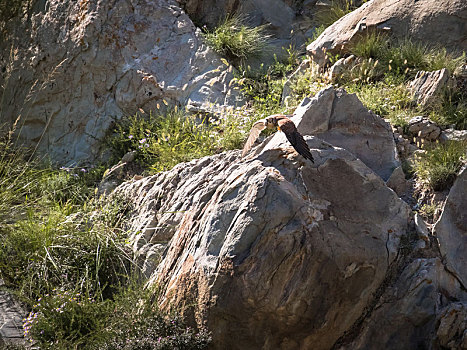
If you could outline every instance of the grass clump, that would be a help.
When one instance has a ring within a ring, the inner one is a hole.
[[[243,17],[237,15],[227,17],[212,31],[207,31],[204,35],[207,44],[220,54],[223,55],[236,64],[244,63],[246,60],[261,56],[267,50],[269,37],[266,33],[266,25],[254,27],[247,26]]]
[[[417,154],[414,164],[415,173],[420,183],[430,189],[437,191],[443,190],[451,186],[466,160],[467,143],[464,141],[452,141],[427,149],[425,152]]]
[[[31,311],[24,323],[25,336],[42,349],[102,349],[107,340],[126,345],[125,349],[203,349],[210,339],[206,332],[198,334],[186,328],[177,316],[158,310],[154,301],[140,297],[143,293],[140,269],[135,265],[125,230],[126,213],[130,209],[125,199],[116,197],[108,198],[104,201],[94,197],[94,189],[98,177],[96,173],[83,169],[54,169],[49,165],[31,159],[27,152],[17,149],[7,140],[2,143],[3,147],[0,152],[0,197],[5,200],[0,208],[0,278],[5,283],[2,287],[15,294]],[[138,306],[149,304],[156,314],[141,313]],[[118,337],[136,330],[139,331],[130,342]],[[120,310],[132,310],[134,316],[122,319]],[[133,298],[123,297],[130,289],[135,290]],[[149,339],[144,347],[139,347],[140,338]],[[164,340],[165,347],[159,347],[159,338]]]
[[[429,71],[433,71],[446,68],[452,73],[459,66],[465,62],[465,54],[456,56],[447,52],[446,48],[430,48],[426,45],[407,38],[395,40],[387,35],[376,32],[371,32],[363,36],[350,47],[349,52],[359,57],[366,59],[371,59],[378,63],[384,73],[388,73],[405,77],[405,79],[413,78],[418,71],[422,70]]]
[[[332,0],[329,7],[328,6],[322,10],[318,11],[315,15],[315,19],[320,26],[328,27],[329,26],[347,14],[358,8],[356,1],[352,0]]]
[[[126,152],[133,150],[137,152],[137,160],[144,166],[149,168],[151,173],[168,170],[177,164],[226,150],[239,148],[243,141],[243,125],[248,122],[249,116],[241,110],[226,113],[222,119],[203,117],[202,119],[195,116],[187,116],[181,111],[172,110],[163,115],[152,114],[148,115],[137,114],[117,122],[112,132],[107,138],[106,142],[116,159],[120,159]]]
[[[454,125],[456,129],[467,129],[467,96],[464,95],[459,91],[453,88],[447,88],[442,93],[439,99],[429,109],[429,118],[441,126],[447,126]]]
[[[157,291],[151,288],[143,289],[141,282],[133,282],[115,294],[113,299],[99,300],[85,296],[79,293],[60,290],[53,295],[47,295],[34,306],[25,323],[25,331],[29,337],[35,340],[41,349],[69,349],[74,348],[94,350],[118,349],[125,350],[181,349],[192,350],[198,350],[205,349],[211,340],[209,333],[203,329],[198,332],[191,328],[184,325],[178,314],[162,311],[157,305]]]

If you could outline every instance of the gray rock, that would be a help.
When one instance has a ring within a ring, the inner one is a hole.
[[[408,84],[408,88],[413,95],[415,101],[422,107],[433,106],[442,91],[448,86],[452,85],[450,78],[449,72],[445,67],[443,69],[431,72],[421,71],[418,72],[413,80]]]
[[[18,344],[25,344],[23,332],[23,319],[26,317],[27,313],[13,297],[11,294],[4,290],[0,290],[0,346],[13,343]],[[0,280],[0,287],[4,282]]]
[[[152,278],[152,282],[163,286],[163,306],[171,305],[185,311],[185,317],[213,329],[214,347],[233,349],[258,348],[301,348],[328,349],[362,313],[397,255],[400,238],[407,230],[409,208],[376,174],[348,151],[334,147],[316,138],[306,137],[315,157],[315,164],[304,160],[289,146],[276,143],[275,136],[265,145],[269,148],[240,161],[238,151],[207,157],[177,166],[171,171],[138,181],[122,184],[115,192],[127,193],[136,206],[134,231],[135,246],[141,246],[137,241],[152,242],[172,238],[162,260]]]
[[[64,164],[95,159],[101,152],[97,146],[115,118],[133,114],[141,108],[147,111],[177,106],[186,107],[193,112],[215,112],[238,103],[239,93],[229,86],[233,76],[231,67],[225,66],[218,55],[204,44],[201,33],[173,0],[144,1],[140,0],[130,2],[123,0],[72,2],[52,0],[47,2],[46,9],[33,14],[30,21],[11,23],[10,35],[0,42],[0,66],[7,69],[0,77],[0,99],[3,122],[13,123],[20,116],[16,129],[22,138],[35,146],[57,163]]]
[[[395,1],[391,0],[378,0],[376,1],[369,1],[353,12],[343,17],[325,30],[316,40],[307,46],[307,51],[314,61],[321,66],[327,62],[326,52],[332,54],[345,53],[366,31],[390,31],[392,36],[399,38],[406,38],[408,34],[414,40],[423,42],[429,45],[439,45],[455,52],[467,51],[467,38],[465,34],[465,24],[467,20],[467,3],[463,0],[424,0],[420,1],[406,0]]]
[[[467,349],[467,302],[456,302],[450,304],[440,311],[438,318],[439,326],[436,333],[438,344],[444,348],[449,349]]]
[[[409,125],[408,130],[410,134],[424,140],[433,141],[437,140],[441,134],[441,128],[436,124],[427,118],[420,116],[416,116],[409,121]]]
[[[441,252],[446,262],[447,268],[456,275],[464,287],[467,287],[467,209],[467,167],[464,167],[455,182],[450,191],[444,206],[443,212],[440,218],[437,222],[434,229],[435,233],[438,238]]]
[[[390,125],[381,118],[365,108],[355,94],[348,94],[342,89],[336,89],[329,87],[321,91],[313,98],[305,98],[295,112],[293,120],[302,134],[315,136],[338,147],[343,147],[355,155],[384,180],[388,180],[394,170],[400,165],[397,159],[395,143]],[[275,137],[284,139],[286,138],[279,134]]]
[[[409,191],[409,186],[408,182],[405,178],[405,174],[401,166],[398,166],[393,172],[390,177],[386,182],[386,185],[397,193],[398,196],[401,197],[407,194],[408,189]]]
[[[438,258],[417,259],[410,263],[402,272],[393,285],[386,290],[373,310],[370,316],[366,318],[361,326],[361,331],[356,335],[354,340],[339,349],[365,350],[394,349],[440,349],[436,344],[436,338],[451,338],[451,333],[459,330],[459,320],[453,321],[447,320],[445,310],[438,314],[438,310],[446,307],[451,308],[450,299],[465,300],[467,296],[457,281],[452,275],[445,271],[444,266]],[[439,318],[443,321],[450,326],[439,325]],[[457,313],[461,316],[462,312]]]
[[[418,212],[416,212],[414,218],[416,232],[418,236],[418,242],[416,243],[416,247],[420,249],[424,249],[425,248],[429,245],[430,239],[429,240],[430,233],[427,226],[425,222]]]

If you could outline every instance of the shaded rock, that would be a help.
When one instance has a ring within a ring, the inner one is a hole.
[[[397,193],[398,196],[401,197],[406,194],[409,188],[409,185],[405,177],[405,174],[401,166],[398,166],[393,172],[390,177],[386,182],[386,185]]]
[[[134,114],[139,109],[154,110],[177,106],[186,106],[192,112],[214,112],[238,103],[239,94],[229,86],[233,76],[231,67],[226,67],[215,53],[203,43],[202,37],[189,18],[173,0],[160,0],[148,2],[141,0],[129,2],[124,0],[67,2],[53,0],[47,2],[47,6],[33,14],[30,21],[10,23],[10,36],[0,43],[0,67],[5,67],[0,78],[1,109],[3,119],[11,124],[20,116],[18,127],[21,137],[62,165],[85,160],[91,161],[100,155],[100,150],[96,146],[114,120],[124,115]]]
[[[173,235],[166,252],[151,280],[164,286],[163,305],[171,305],[183,309],[186,317],[213,330],[214,347],[236,349],[255,348],[301,348],[328,349],[362,313],[397,255],[400,238],[407,229],[409,208],[375,173],[346,150],[334,147],[316,138],[306,138],[315,156],[315,165],[301,158],[290,145],[271,147],[280,143],[280,137],[273,136],[259,155],[240,161],[238,151],[204,158],[177,166],[171,171],[138,181],[122,184],[115,192],[127,192],[135,203],[139,227],[154,227],[151,232],[134,238],[152,242],[165,233]]]
[[[450,76],[448,71],[445,67],[443,69],[431,72],[421,71],[418,72],[413,80],[409,82],[408,87],[409,91],[413,94],[414,100],[422,107],[426,107],[434,104],[434,103],[441,93],[448,85],[453,85],[450,81]]]
[[[429,243],[430,242],[429,238],[430,234],[428,230],[427,226],[425,222],[418,212],[416,212],[414,217],[415,227],[418,238],[418,242],[416,243],[416,247],[420,249],[424,249]]]
[[[390,125],[381,118],[365,108],[355,94],[348,94],[342,89],[336,89],[330,87],[321,91],[313,98],[305,98],[295,112],[293,120],[302,134],[314,135],[335,146],[342,147],[354,154],[385,180],[388,180],[394,170],[400,165],[396,153],[395,143]],[[282,137],[279,133],[276,137]]]
[[[438,320],[439,324],[436,334],[438,343],[441,346],[448,349],[467,349],[467,302],[457,302],[450,304],[440,311]]]
[[[329,27],[313,42],[307,46],[307,51],[316,63],[322,66],[326,63],[326,52],[333,55],[347,52],[349,47],[368,31],[390,31],[393,36],[399,38],[405,38],[409,35],[411,39],[424,42],[429,45],[439,45],[453,51],[458,52],[467,50],[467,38],[465,34],[465,24],[467,20],[467,3],[463,0],[422,0],[418,1],[408,0],[393,1],[389,0],[376,0],[367,2],[351,13],[341,18]]]
[[[97,195],[99,196],[109,194],[120,184],[126,179],[138,173],[142,173],[142,167],[134,162],[137,155],[137,151],[131,151],[127,152],[117,164],[106,170],[101,181],[98,186],[98,190]]]
[[[434,345],[437,331],[439,332],[438,337],[444,338],[445,333],[450,334],[445,338],[450,338],[451,334],[458,330],[459,322],[445,319],[445,311],[438,314],[438,310],[446,306],[451,309],[450,299],[465,299],[467,296],[457,281],[452,275],[445,271],[444,266],[438,258],[430,259],[417,259],[412,262],[404,269],[394,285],[389,287],[380,299],[370,315],[364,321],[360,328],[361,332],[357,333],[354,340],[338,349],[363,349],[367,350],[392,349],[440,349]],[[438,320],[439,316],[448,326],[440,325]]]
[[[408,130],[413,136],[430,141],[434,141],[438,139],[441,134],[441,128],[436,124],[427,118],[421,116],[417,116],[409,120],[409,125]]]
[[[467,285],[467,211],[467,169],[465,166],[451,188],[449,195],[445,203],[442,215],[436,224],[434,230],[439,242],[441,252],[446,262],[447,268],[456,275],[465,288]]]
[[[0,346],[13,343],[18,344],[24,344],[25,342],[23,334],[23,318],[26,318],[27,312],[14,299],[12,295],[6,291],[0,290]],[[0,287],[4,282],[0,280]]]

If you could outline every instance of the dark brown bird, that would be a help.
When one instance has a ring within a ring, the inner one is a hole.
[[[306,142],[301,134],[297,130],[296,126],[289,118],[290,116],[278,114],[276,115],[272,115],[264,119],[257,121],[253,126],[251,130],[242,152],[242,157],[244,157],[252,147],[262,130],[267,128],[270,129],[276,128],[284,133],[289,141],[297,152],[305,158],[314,163],[314,159]]]

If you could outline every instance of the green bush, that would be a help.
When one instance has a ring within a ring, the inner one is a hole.
[[[428,149],[423,153],[417,154],[414,164],[415,173],[419,181],[426,187],[436,191],[441,191],[451,186],[455,179],[459,171],[467,158],[466,159],[467,142],[460,142],[452,141]]]
[[[198,332],[184,324],[180,316],[176,313],[167,313],[158,308],[157,290],[143,287],[143,282],[135,280],[126,287],[122,288],[110,299],[94,298],[75,292],[70,292],[66,290],[56,290],[40,299],[24,322],[25,335],[36,342],[43,349],[69,349],[74,348],[94,350],[104,350],[108,349],[131,350],[176,349],[197,350],[205,349],[211,340],[209,333],[203,329]]]
[[[270,36],[266,34],[266,25],[251,28],[245,24],[244,18],[237,16],[229,16],[212,31],[208,31],[204,34],[207,44],[220,54],[225,56],[235,64],[239,64],[243,63],[249,59],[261,56],[268,48],[268,43]]]
[[[104,329],[106,320],[112,312],[112,303],[110,300],[102,301],[97,301],[93,298],[82,294],[78,292],[70,292],[67,290],[54,290],[52,294],[47,294],[38,300],[23,325],[25,337],[32,339],[39,343],[41,349],[67,349],[79,347],[83,348],[89,343],[94,341],[100,337],[99,333]]]
[[[96,212],[91,214],[92,207],[88,206],[89,212],[74,213],[75,209],[71,205],[60,208],[52,208],[39,214],[29,210],[27,219],[20,220],[0,230],[0,238],[2,242],[0,249],[0,276],[9,288],[19,288],[21,297],[30,303],[34,300],[56,288],[77,288],[81,293],[110,295],[115,287],[124,281],[123,276],[129,275],[131,267],[131,254],[125,244],[125,238],[118,226],[126,207],[117,201],[102,205],[95,206]],[[92,221],[86,218],[93,214]],[[109,220],[114,220],[117,224],[112,224]]]

